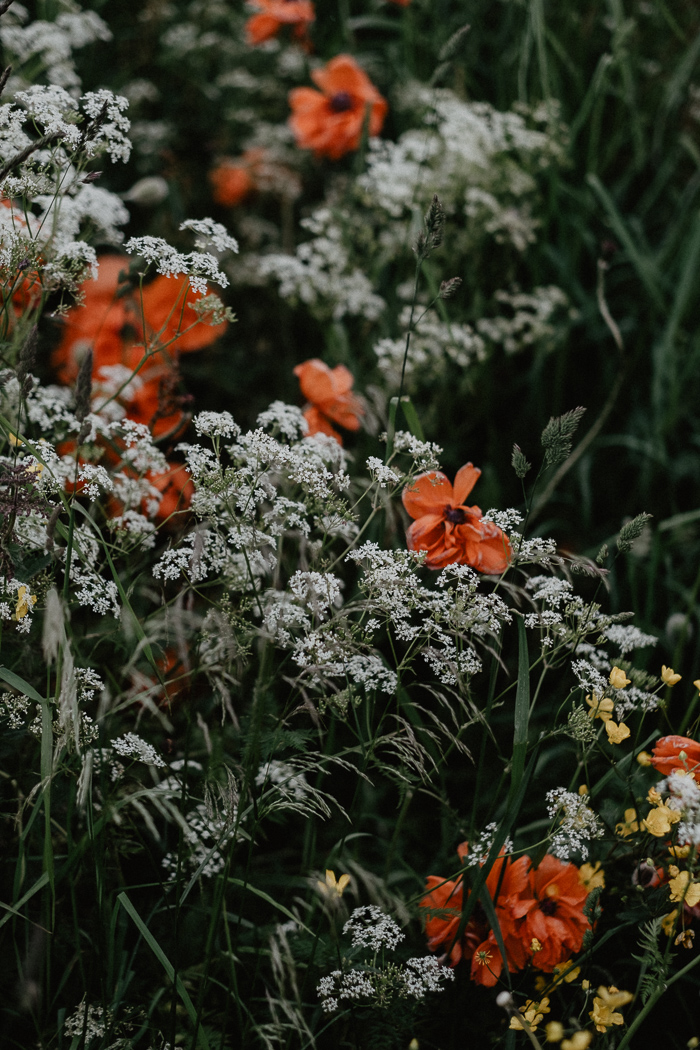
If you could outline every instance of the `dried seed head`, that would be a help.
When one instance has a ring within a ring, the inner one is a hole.
[[[447,299],[452,297],[463,283],[461,277],[455,277],[441,282],[439,293],[439,298],[443,299]]]
[[[426,259],[442,242],[445,219],[445,213],[438,196],[434,194],[429,208],[424,218],[424,227],[417,239],[414,250],[420,261]]]

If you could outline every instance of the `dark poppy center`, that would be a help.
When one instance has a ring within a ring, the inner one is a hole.
[[[464,524],[466,520],[466,513],[462,508],[458,507],[456,508],[448,506],[445,510],[443,515],[444,519],[456,525]]]
[[[553,916],[556,912],[557,907],[555,899],[548,897],[546,899],[541,901],[539,905],[540,910],[547,916]]]
[[[330,100],[330,107],[334,112],[338,113],[350,110],[353,105],[352,97],[348,92],[342,91],[333,95]]]

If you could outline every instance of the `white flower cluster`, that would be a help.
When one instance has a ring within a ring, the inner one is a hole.
[[[479,866],[485,863],[493,846],[499,826],[496,822],[487,825],[485,829],[469,844],[469,852],[463,857],[463,866],[467,868]],[[513,840],[507,837],[502,847],[505,854],[511,853],[513,849]]]
[[[16,80],[22,81],[23,67],[30,66],[33,75],[43,72],[50,83],[72,91],[79,88],[80,80],[75,68],[72,55],[73,50],[84,47],[98,40],[109,41],[112,37],[109,27],[95,11],[81,11],[75,3],[71,5],[71,9],[59,12],[53,22],[40,19],[24,24],[28,18],[28,11],[17,2],[4,15],[0,24],[0,41],[5,52],[5,60],[12,63]]]
[[[420,318],[411,332],[403,382],[428,384],[444,373],[446,362],[450,361],[462,370],[484,359],[486,351],[485,342],[469,324],[446,323],[437,319],[432,311],[426,311]],[[396,390],[400,383],[406,349],[406,337],[398,339],[382,338],[374,346],[378,367],[389,387]],[[411,310],[406,306],[399,317],[399,324],[404,328],[408,327]]]
[[[196,234],[195,247],[201,250],[212,248],[221,253],[228,252],[237,253],[239,249],[238,242],[231,236],[223,225],[209,218],[198,220],[193,219],[185,220],[179,227],[180,231],[188,230]]]
[[[268,788],[273,787],[284,799],[291,799],[297,802],[303,802],[309,794],[309,787],[304,774],[289,763],[279,760],[271,760],[260,766],[255,779],[256,786]]]
[[[443,990],[442,986],[445,981],[451,981],[455,979],[454,970],[448,966],[442,965],[436,956],[431,955],[416,957],[407,960],[402,975],[405,982],[406,994],[416,999],[422,999],[430,992],[438,992]]]
[[[589,805],[590,799],[587,794],[580,795],[561,787],[549,791],[546,796],[548,804],[548,817],[560,820],[549,843],[549,852],[562,860],[568,860],[574,855],[578,855],[585,861],[589,854],[588,843],[593,839],[601,837],[604,831],[601,821]]]
[[[636,627],[631,625],[614,624],[605,628],[604,632],[609,641],[615,645],[623,656],[636,649],[656,644],[658,639],[654,636],[646,634]]]
[[[351,935],[351,946],[369,948],[375,952],[383,949],[394,950],[397,945],[405,936],[395,922],[376,905],[368,905],[355,909],[343,927],[343,933]]]
[[[329,1014],[339,1008],[339,1000],[357,1001],[365,998],[370,999],[375,995],[375,987],[370,977],[366,972],[355,969],[350,969],[344,972],[336,970],[326,977],[321,978],[317,987],[318,994],[322,1001],[321,1005],[323,1010]]]
[[[681,818],[677,826],[678,843],[690,845],[694,849],[700,848],[700,787],[692,774],[688,774],[681,770],[676,770],[657,786],[657,790],[661,793],[667,795],[666,804],[670,809],[680,812]]]
[[[323,207],[316,210],[310,218],[302,221],[302,225],[312,230],[317,236],[298,246],[294,255],[272,253],[261,257],[258,264],[260,274],[266,279],[272,278],[280,283],[280,296],[292,303],[303,302],[318,318],[339,320],[346,316],[361,316],[374,322],[386,308],[386,302],[373,291],[371,282],[361,268],[352,264],[342,223],[349,217],[332,208]]]
[[[111,747],[120,757],[129,758],[156,767],[165,767],[166,764],[151,745],[134,733],[127,733],[122,736],[111,741]]]
[[[441,447],[435,443],[420,440],[409,432],[397,430],[394,435],[394,448],[396,452],[406,453],[413,458],[415,472],[422,472],[439,469],[440,465],[439,461],[443,451]]]
[[[532,293],[497,291],[494,297],[496,302],[508,308],[512,315],[479,318],[476,323],[477,331],[483,339],[502,346],[507,354],[513,354],[531,346],[546,350],[554,349],[565,331],[560,319],[572,318],[574,314],[570,307],[568,298],[562,290],[556,286],[536,287]]]
[[[153,264],[157,273],[167,277],[187,276],[194,292],[204,296],[207,292],[207,281],[212,281],[226,288],[229,282],[225,274],[219,269],[217,260],[212,254],[196,251],[181,253],[162,238],[150,236],[131,237],[124,246],[127,253],[139,255],[148,265]]]
[[[240,433],[240,429],[229,412],[223,412],[203,411],[194,417],[193,422],[198,436],[221,437],[237,437]]]
[[[380,488],[394,487],[399,484],[403,476],[401,472],[394,468],[388,467],[377,457],[372,456],[367,459],[366,464],[372,479]]]

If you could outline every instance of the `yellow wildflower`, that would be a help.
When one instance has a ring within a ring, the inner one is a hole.
[[[661,795],[656,788],[652,786],[649,790],[647,796],[647,801],[652,805],[657,806],[661,805],[663,800]]]
[[[643,767],[647,767],[651,766],[652,762],[652,756],[648,751],[643,750],[636,756],[636,760],[639,765]]]
[[[538,1003],[531,1000],[527,1000],[525,1006],[520,1008],[520,1012],[529,1028],[534,1031],[542,1020],[545,1013],[550,1013],[549,998],[544,998]],[[524,1030],[525,1027],[517,1017],[513,1016],[510,1022],[510,1028],[517,1030]]]
[[[671,936],[674,930],[677,917],[679,912],[678,908],[674,908],[671,912],[664,916],[661,922],[661,926],[663,931],[667,937]]]
[[[546,1040],[548,1042],[559,1042],[563,1038],[564,1032],[564,1028],[560,1021],[551,1021],[545,1026]]]
[[[419,1050],[420,1045],[418,1040],[414,1037],[409,1044],[408,1050]]]
[[[590,982],[588,979],[584,979],[581,983],[582,990],[585,992],[589,990],[590,986]]]
[[[700,691],[700,679],[693,681],[693,685]]]
[[[670,809],[664,805],[659,805],[657,808],[653,809],[642,823],[642,828],[655,837],[664,837],[670,833],[671,826],[679,821],[681,815],[679,811]]]
[[[672,668],[669,668],[662,664],[661,678],[665,685],[672,687],[680,681],[682,676],[674,672]]]
[[[578,791],[579,796],[584,796],[588,795],[588,786],[585,784],[583,784],[579,786]]]
[[[613,986],[606,988],[602,985],[598,990],[598,994],[594,999],[594,1009],[589,1014],[598,1031],[605,1032],[607,1028],[616,1025],[624,1024],[624,1019],[621,1013],[616,1012],[616,1008],[629,1003],[633,997],[631,993],[619,990]]]
[[[24,618],[35,604],[37,600],[37,596],[28,594],[28,589],[25,585],[21,585],[18,590],[16,607],[14,619],[18,621]]]
[[[325,881],[317,880],[317,886],[324,896],[335,898],[340,898],[350,882],[352,878],[347,874],[342,874],[337,881],[334,871],[327,869],[325,873]]]
[[[13,447],[19,447],[23,446],[24,442],[13,432],[9,430],[8,435],[9,444]]]
[[[696,1050],[700,1045],[700,1037],[695,1036],[688,1039],[687,1046],[688,1050]]]
[[[601,863],[599,860],[594,866],[587,862],[581,865],[579,869],[579,882],[590,892],[597,887],[604,888],[605,884],[604,872],[601,868]]]
[[[628,726],[622,722],[618,724],[611,720],[605,720],[605,727],[608,737],[610,743],[615,744],[619,744],[630,736],[631,732]]]
[[[671,856],[678,859],[684,859],[690,854],[690,846],[687,844],[682,846],[678,845],[669,847],[668,851]]]
[[[561,1044],[561,1050],[587,1050],[593,1037],[591,1032],[580,1030],[573,1034],[572,1038],[564,1040]]]
[[[624,671],[615,666],[610,672],[609,681],[611,686],[616,689],[622,689],[632,683],[626,676]]]
[[[556,978],[555,983],[559,984],[562,980],[569,984],[576,979],[580,973],[580,967],[577,966],[573,967],[570,963],[564,963],[554,967],[553,972],[553,978]]]
[[[614,701],[608,698],[599,698],[596,696],[587,695],[585,699],[590,708],[589,715],[590,719],[599,718],[605,722],[609,721],[612,717],[612,713],[614,708]]]
[[[624,813],[624,821],[616,824],[615,828],[616,834],[626,838],[639,830],[639,825],[637,819],[637,811],[633,808],[627,808]]]
[[[695,907],[700,901],[700,884],[692,881],[690,873],[687,871],[679,872],[675,866],[669,867],[669,874],[675,874],[669,883],[670,892],[670,899],[675,902],[683,902],[690,907]]]
[[[534,953],[536,953],[542,950],[542,945],[540,941],[536,938],[532,938],[530,946],[530,950]]]

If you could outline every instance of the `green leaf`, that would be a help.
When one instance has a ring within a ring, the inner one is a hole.
[[[121,892],[116,898],[134,922],[142,936],[164,969],[170,981],[174,983],[177,991],[193,1024],[197,1028],[197,1014],[193,1003],[179,976],[176,977],[174,968],[162,949],[139,915],[125,892]],[[203,1029],[199,1028],[198,1033],[199,1039],[207,1050],[209,1050],[208,1040]]]

